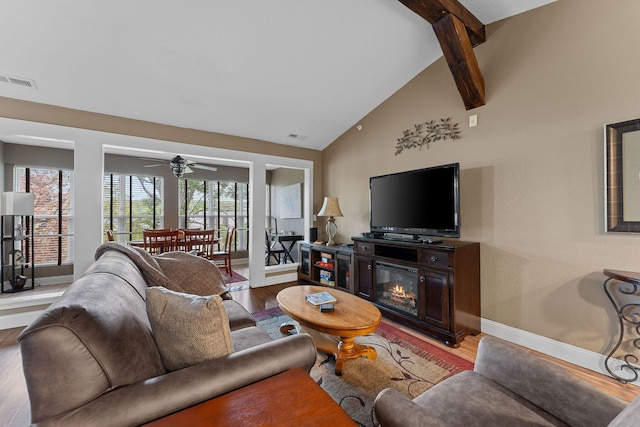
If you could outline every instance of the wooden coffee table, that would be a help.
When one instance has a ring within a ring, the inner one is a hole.
[[[373,304],[346,292],[327,287],[302,285],[286,288],[278,293],[277,300],[282,311],[300,324],[302,332],[309,333],[312,337],[318,350],[324,353],[332,354],[336,357],[335,374],[339,376],[343,374],[344,364],[347,360],[363,357],[373,360],[377,357],[377,352],[373,347],[354,343],[355,337],[371,334],[376,330],[381,320],[381,313]],[[320,312],[319,307],[308,303],[305,299],[306,295],[324,291],[328,292],[337,299],[333,312]],[[284,327],[280,330],[284,331],[288,328]]]
[[[205,427],[211,426],[222,427],[253,426],[258,425],[266,427],[301,426],[313,427],[328,426],[353,426],[357,425],[341,407],[301,368],[296,368],[236,390],[159,419],[144,425],[148,427],[172,427],[176,426]]]

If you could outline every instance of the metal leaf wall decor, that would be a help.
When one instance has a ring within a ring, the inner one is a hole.
[[[449,139],[453,140],[460,139],[460,131],[458,128],[458,123],[452,123],[450,118],[445,119],[440,119],[440,123],[433,120],[423,123],[414,125],[415,130],[405,130],[402,137],[397,140],[395,156],[401,153],[404,149],[419,148],[426,144],[429,149],[429,144],[436,141]]]

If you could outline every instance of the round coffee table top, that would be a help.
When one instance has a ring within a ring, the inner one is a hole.
[[[278,293],[277,300],[282,311],[304,326],[330,335],[351,337],[365,335],[375,332],[381,320],[381,313],[372,303],[343,291],[328,287],[305,285],[287,287]],[[319,307],[306,301],[305,297],[310,294],[326,291],[336,298],[333,312],[320,312]]]

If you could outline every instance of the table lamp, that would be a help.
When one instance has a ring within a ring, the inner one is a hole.
[[[8,216],[34,216],[34,193],[16,192],[3,192],[1,199],[2,200],[0,214]],[[20,221],[13,233],[15,240],[23,240],[25,229],[25,225]],[[27,227],[30,222],[27,219]]]
[[[2,204],[1,215],[30,216],[34,215],[34,194],[30,192],[29,193],[19,192],[2,192]]]
[[[342,217],[343,215],[341,211],[339,206],[337,197],[325,197],[323,204],[320,211],[317,216],[329,216],[325,229],[329,237],[329,241],[327,242],[327,246],[332,246],[336,244],[333,240],[337,232],[337,227],[335,223],[335,217]]]

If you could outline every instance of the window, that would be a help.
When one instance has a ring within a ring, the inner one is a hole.
[[[34,192],[34,245],[35,249],[34,258],[34,263],[38,265],[47,264],[59,264],[72,262],[73,254],[72,248],[73,226],[72,197],[72,171],[41,168],[33,168],[17,166],[14,169],[14,192]]]
[[[164,201],[164,180],[160,177],[126,175],[122,174],[105,174],[103,182],[103,205],[104,231],[113,230],[115,240],[119,241],[142,240],[142,230],[147,229],[162,228],[164,223],[163,209]]]
[[[179,215],[180,227],[225,230],[230,226],[236,227],[235,239],[232,250],[237,251],[246,251],[248,247],[248,183],[225,182],[182,179],[178,182],[179,205]]]

